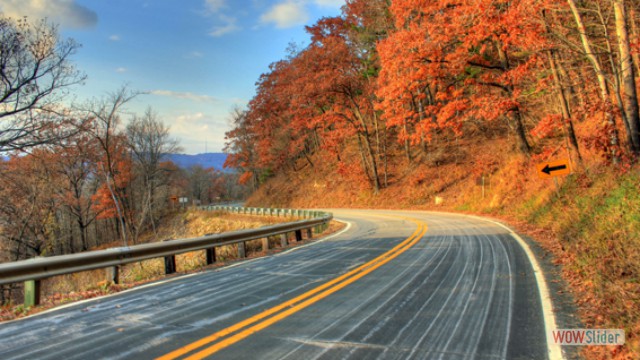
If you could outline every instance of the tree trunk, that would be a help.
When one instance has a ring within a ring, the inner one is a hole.
[[[385,188],[388,187],[388,169],[387,138],[387,131],[386,127],[387,126],[383,127],[383,153],[384,157],[383,160],[384,184]]]
[[[556,56],[554,51],[552,49],[549,53],[549,58],[553,77],[557,92],[563,118],[562,120],[566,135],[569,141],[570,147],[573,151],[579,163],[581,163],[582,159],[579,148],[573,125],[572,116],[565,93],[565,90],[561,81],[558,69]]]
[[[421,93],[420,89],[417,90],[418,94],[417,102],[419,121],[421,124],[424,120],[424,109],[422,101],[420,97]],[[420,139],[422,152],[423,152],[425,157],[428,156],[428,151],[426,141],[424,137],[424,135],[422,131],[420,131]]]
[[[379,176],[378,174],[377,163],[373,149],[369,138],[369,134],[367,124],[364,119],[364,118],[354,100],[352,98],[352,102],[354,105],[354,109],[356,116],[360,123],[363,129],[363,136],[367,154],[369,159],[371,163],[371,179],[373,183],[375,193],[378,193],[381,187]]]
[[[361,132],[358,132],[357,135],[358,144],[359,152],[363,169],[369,181],[372,182],[372,177],[371,179],[370,172],[368,162],[365,153],[363,145]]]
[[[613,2],[617,34],[620,54],[620,63],[625,112],[627,116],[629,136],[631,142],[630,146],[631,150],[634,154],[640,154],[640,114],[635,79],[635,72],[631,55],[629,35],[627,25],[627,16],[623,0],[612,0]]]
[[[87,251],[89,247],[88,248],[87,235],[85,230],[86,228],[84,222],[81,218],[78,218],[77,221],[78,226],[80,231],[80,235],[82,247],[81,251]]]
[[[519,108],[515,108],[511,113],[511,117],[515,125],[516,129],[516,135],[518,140],[518,144],[520,152],[528,156],[531,151],[531,147],[526,136],[526,131],[521,114]]]
[[[105,182],[114,202],[115,205],[121,231],[124,247],[128,247],[127,237],[127,233],[121,207],[120,206],[119,202],[110,182],[110,173],[103,169],[105,173]]]
[[[609,138],[609,143],[611,147],[610,152],[611,158],[614,163],[619,163],[619,156],[617,150],[619,146],[619,139],[615,123],[615,119],[612,114],[609,108],[610,100],[609,91],[602,68],[592,49],[582,18],[575,3],[575,0],[567,0],[575,20],[582,44],[585,51],[585,55],[593,67],[596,74],[598,84],[600,89],[601,99],[605,108],[605,120],[610,130],[608,134]]]
[[[638,26],[637,21],[640,21],[640,19],[636,20],[637,16],[637,13],[633,6],[629,10],[629,20],[631,36],[631,42],[636,42],[640,41],[640,31],[638,30]],[[640,55],[637,51],[632,54],[632,58],[635,66],[636,75],[640,73]]]
[[[408,139],[408,132],[407,123],[406,119],[403,120],[403,124],[404,138],[405,136],[404,143],[404,148],[406,157],[409,163],[413,162],[412,161],[412,158],[410,149],[410,145]]]
[[[596,2],[597,11],[603,30],[607,52],[606,52],[613,74],[613,94],[617,107],[626,130],[628,144],[630,148],[632,148],[633,140],[631,136],[631,129],[623,99],[621,93],[621,86],[622,80],[620,71],[618,71],[618,67],[614,58],[614,51],[611,42],[611,37],[609,33],[607,20],[606,20],[599,3]]]

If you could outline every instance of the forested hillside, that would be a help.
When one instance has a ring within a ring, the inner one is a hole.
[[[637,158],[640,153],[638,97],[640,65],[640,2],[624,0],[421,1],[417,0],[349,0],[338,18],[325,18],[306,28],[312,40],[305,48],[292,47],[289,57],[277,62],[257,81],[257,92],[245,111],[234,112],[235,128],[228,133],[228,165],[241,170],[241,180],[257,189],[248,204],[287,206],[437,209],[489,214],[521,223],[563,267],[563,274],[570,286],[585,328],[625,328],[628,342],[623,348],[593,347],[586,352],[592,358],[636,358],[640,352],[640,287],[638,283],[640,244],[640,207]],[[539,180],[536,165],[565,158],[573,169],[569,177]]]
[[[500,152],[522,155],[523,161],[534,161],[557,156],[570,156],[578,170],[585,159],[600,158],[620,169],[628,168],[640,151],[640,142],[637,89],[638,57],[638,3],[630,1],[523,0],[518,2],[473,0],[457,1],[355,1],[348,1],[341,17],[325,18],[306,28],[312,40],[306,48],[291,50],[289,57],[273,64],[257,83],[257,93],[244,112],[235,112],[235,129],[228,133],[230,156],[226,165],[242,169],[244,181],[262,182],[272,175],[284,171],[295,171],[318,162],[335,164],[333,174],[358,186],[365,186],[376,192],[392,183],[399,174],[390,166],[403,157],[408,164],[429,160],[435,166],[450,162],[452,154],[440,151],[449,144],[472,138],[508,137],[510,141]],[[490,172],[489,163],[494,154],[476,154],[478,164],[469,171]],[[471,147],[460,151],[475,152]]]

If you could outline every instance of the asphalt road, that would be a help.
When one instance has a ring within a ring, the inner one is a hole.
[[[546,359],[548,354],[541,301],[532,266],[522,248],[506,229],[481,219],[433,213],[334,210],[335,217],[351,224],[347,230],[334,237],[272,256],[243,262],[228,267],[183,277],[0,325],[0,359],[197,359],[201,358],[244,359]]]

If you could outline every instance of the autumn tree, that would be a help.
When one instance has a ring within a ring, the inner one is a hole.
[[[385,1],[366,2],[362,1],[350,1],[346,7],[354,10],[342,17],[325,18],[306,28],[312,38],[309,46],[270,66],[270,72],[263,74],[257,84],[257,91],[240,123],[227,135],[230,140],[228,149],[236,148],[229,157],[229,164],[251,169],[240,180],[247,181],[251,175],[258,182],[261,175],[282,169],[298,170],[298,160],[304,166],[314,167],[314,154],[336,158],[340,169],[353,169],[354,160],[360,164],[360,172],[376,193],[382,186],[380,175],[380,159],[386,159],[385,127],[374,107],[378,61],[375,52],[375,42],[386,33],[384,20],[369,22],[371,14],[379,14],[383,20],[387,5]],[[355,146],[358,160],[339,156],[342,152]],[[242,139],[253,139],[254,148],[242,145]],[[351,170],[342,173],[353,175]]]
[[[92,245],[88,232],[89,226],[94,223],[101,214],[100,210],[96,209],[96,199],[94,195],[101,184],[98,180],[99,175],[97,166],[99,150],[97,142],[87,132],[82,132],[52,147],[50,151],[43,159],[51,169],[55,173],[60,177],[60,186],[55,189],[60,203],[68,212],[77,226],[80,239],[80,246],[79,250],[84,251],[97,244],[96,238]],[[75,247],[71,237],[69,248],[73,251]]]
[[[307,64],[309,87],[314,93],[308,95],[315,97],[322,111],[316,118],[318,123],[324,127],[333,130],[323,135],[329,143],[339,144],[354,136],[357,144],[361,166],[373,189],[377,193],[381,188],[379,165],[379,158],[376,153],[376,145],[380,142],[375,140],[379,130],[377,113],[374,108],[374,82],[368,79],[369,64],[350,46],[348,28],[349,24],[339,18],[321,19],[316,25],[306,28],[311,35],[311,43],[307,50],[300,55],[299,60]]]
[[[14,261],[37,256],[42,256],[54,249],[56,238],[52,235],[55,229],[54,214],[59,203],[55,196],[55,189],[58,184],[53,173],[46,167],[39,157],[45,154],[39,151],[35,151],[35,155],[25,156],[13,156],[7,161],[0,162],[0,190],[3,200],[0,204],[1,236],[10,260]]]
[[[103,181],[103,185],[96,194],[96,211],[102,212],[101,218],[117,218],[124,246],[128,246],[127,235],[129,228],[127,218],[131,216],[127,203],[126,189],[131,179],[131,159],[129,155],[126,138],[118,131],[118,126],[121,122],[120,112],[123,106],[137,95],[124,87],[102,99],[95,100],[80,106],[79,111],[92,121],[88,130],[99,145],[99,157],[97,164],[98,173]]]
[[[532,151],[526,128],[527,97],[536,87],[536,68],[540,67],[540,52],[546,48],[545,28],[537,18],[544,3],[535,0],[515,2],[503,1],[492,2],[472,0],[458,2],[448,1],[429,1],[422,5],[420,1],[394,1],[391,10],[396,21],[396,32],[381,45],[386,46],[383,51],[395,50],[394,55],[389,54],[387,81],[407,84],[405,103],[410,103],[420,86],[425,90],[416,97],[425,99],[437,106],[417,106],[418,112],[427,110],[422,119],[429,123],[421,128],[427,129],[453,122],[476,119],[491,121],[506,119],[515,132],[519,150],[526,155]],[[405,70],[392,63],[405,61],[405,56],[415,61]],[[388,90],[391,95],[398,97],[402,92],[397,86]],[[409,41],[409,46],[392,48],[394,42],[399,43],[403,40]],[[408,110],[403,117],[410,119],[417,117],[414,110]],[[399,107],[395,112],[401,117],[403,113]],[[426,87],[425,80],[431,83]]]
[[[224,150],[228,155],[224,164],[224,168],[233,168],[240,174],[238,180],[240,184],[249,186],[252,190],[256,190],[258,186],[258,174],[255,144],[257,135],[251,123],[247,117],[247,112],[236,107],[230,115],[230,120],[233,128],[225,134],[225,138],[226,142]]]

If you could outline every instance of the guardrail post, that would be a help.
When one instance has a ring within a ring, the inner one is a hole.
[[[106,269],[106,281],[115,284],[119,284],[120,267],[118,266],[112,266],[107,268]]]
[[[238,257],[241,258],[245,258],[246,256],[246,251],[245,242],[242,242],[238,243]]]
[[[29,280],[24,282],[24,306],[27,307],[35,306],[40,304],[41,296],[41,284],[40,280]]]
[[[288,234],[284,233],[280,235],[281,242],[281,246],[284,247],[288,246],[288,240],[287,235]]]
[[[212,248],[210,248],[206,249],[206,261],[207,265],[215,264],[216,260],[215,247]]]
[[[296,230],[295,233],[296,240],[297,242],[302,241],[302,231],[300,230]]]
[[[262,250],[264,251],[268,251],[269,249],[269,239],[270,238],[266,237],[262,239]]]
[[[175,255],[165,256],[165,274],[167,275],[175,273],[176,271]]]
[[[170,255],[165,257],[164,256],[165,268],[165,274],[167,275],[172,274],[176,272],[176,268],[175,255]],[[163,241],[170,241],[173,239],[167,239]]]

